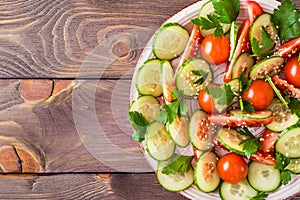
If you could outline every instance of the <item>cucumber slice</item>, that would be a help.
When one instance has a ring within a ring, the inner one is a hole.
[[[202,88],[205,85],[212,82],[213,78],[213,74],[209,64],[207,62],[200,58],[190,58],[183,64],[179,71],[176,75],[176,86],[178,90],[182,90],[185,97],[190,98],[198,95],[199,92]],[[194,70],[198,71],[201,70],[206,73],[207,73],[207,76],[203,83],[195,83],[196,80],[201,78],[193,73]]]
[[[256,162],[251,162],[248,168],[248,180],[250,185],[255,189],[259,191],[266,192],[271,192],[277,189],[280,185],[281,184],[280,171],[279,169],[275,169],[274,166],[268,165],[262,163]]]
[[[188,130],[189,137],[192,144],[196,149],[203,151],[211,149],[213,146],[213,141],[214,135],[208,123],[207,115],[204,111],[200,110],[196,110],[193,114],[190,120]]]
[[[299,152],[300,146],[300,125],[295,125],[288,128],[281,132],[279,136],[275,145],[275,149],[276,151],[281,153],[285,156],[289,158],[300,158],[300,150]]]
[[[231,110],[230,113],[231,116],[236,116],[244,118],[253,119],[266,119],[272,116],[273,114],[274,113],[270,110],[255,111],[254,113],[241,112],[239,109],[233,109],[235,110]]]
[[[262,41],[262,26],[264,27],[270,36],[273,41],[273,46],[272,44],[269,48],[262,52],[258,52],[261,53],[265,53],[269,51],[275,46],[275,42],[278,37],[278,32],[275,26],[271,21],[271,15],[267,13],[265,13],[257,17],[251,26],[249,34],[250,36],[250,43],[252,42],[253,38],[256,38],[258,41],[260,46],[264,41]]]
[[[239,134],[236,130],[232,129],[224,128],[222,128],[217,131],[217,138],[222,144],[224,146],[231,151],[241,155],[245,155],[245,150],[243,150],[243,146],[245,145],[238,145],[244,140],[250,138],[250,136]]]
[[[163,168],[176,159],[176,156],[173,156],[173,157],[166,161],[162,161],[158,162],[157,173],[156,172],[157,179],[161,186],[170,191],[174,192],[178,192],[184,190],[188,188],[193,184],[194,174],[192,167],[185,173],[172,174],[168,174],[168,175],[162,173]]]
[[[285,169],[287,169],[297,174],[300,174],[300,158],[295,158],[297,159],[290,159],[290,163],[288,165]]]
[[[221,199],[226,200],[248,200],[252,197],[256,196],[259,193],[251,187],[248,182],[247,179],[243,179],[243,180],[236,184],[231,184],[226,182],[222,182],[219,193],[220,193]]]
[[[236,49],[237,37],[238,28],[237,23],[236,21],[233,21],[231,25],[230,32],[230,52],[229,61],[232,61],[235,50]]]
[[[181,117],[177,116],[175,120],[170,124],[167,125],[167,129],[169,134],[172,139],[177,145],[181,147],[185,147],[189,144],[188,127],[188,118],[186,117]]]
[[[161,72],[160,74],[161,68],[161,61],[157,59],[152,59],[145,61],[143,65],[139,68],[137,75],[136,88],[140,95],[151,95],[155,97],[161,96],[162,92],[161,77]]]
[[[189,38],[189,32],[183,27],[177,23],[167,23],[158,29],[154,36],[152,47],[153,47],[153,52],[156,57],[162,60],[170,60],[179,56],[184,50],[188,42]]]
[[[291,110],[287,109],[286,108],[281,102],[279,99],[274,98],[268,109],[272,110],[274,115],[274,119],[272,123],[265,125],[267,126],[265,127],[274,132],[280,132],[289,127],[298,123],[299,119],[296,114],[292,114]]]
[[[206,18],[208,14],[213,14],[215,12],[213,6],[212,0],[210,0],[204,4],[203,5],[200,9],[198,16],[199,18],[202,17]],[[208,36],[209,35],[214,33],[215,29],[215,28],[207,30],[201,30],[201,26],[200,29],[200,34],[204,37]],[[223,29],[223,32],[226,33],[228,32],[231,26],[231,24],[226,24],[220,23]]]
[[[152,122],[148,127],[145,136],[146,149],[149,155],[154,159],[160,161],[167,160],[174,154],[175,148],[175,144],[168,134],[165,125],[159,122]]]
[[[231,89],[234,94],[238,94],[240,87],[240,83],[239,79],[232,79],[232,80],[226,83],[227,84],[231,86]]]
[[[145,118],[148,122],[151,122],[157,119],[160,113],[160,105],[157,99],[152,96],[140,96],[139,98],[134,101],[133,102],[130,107],[129,112],[134,111],[140,112]]]
[[[265,77],[266,75],[273,76],[277,75],[282,67],[284,63],[284,58],[283,58],[279,56],[274,56],[267,59],[261,61],[254,65],[251,70],[249,75],[251,79],[265,79]]]
[[[220,177],[217,171],[217,162],[218,158],[216,154],[212,152],[206,152],[199,157],[196,164],[194,172],[194,178],[196,186],[203,192],[211,192],[215,190],[218,186],[220,182]]]
[[[164,97],[166,101],[171,102],[176,99],[172,93],[176,87],[175,84],[174,71],[170,62],[166,60],[163,60],[161,63],[161,74],[162,92]]]
[[[255,62],[253,58],[249,53],[242,53],[237,59],[233,66],[232,75],[232,77],[233,79],[241,77],[240,76],[241,71],[243,75],[246,78],[248,78],[249,74],[250,71]]]

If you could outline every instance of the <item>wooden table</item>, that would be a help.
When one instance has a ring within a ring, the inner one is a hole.
[[[127,118],[130,86],[134,68],[144,46],[156,30],[165,20],[198,0],[158,0],[148,1],[120,0],[116,1],[102,0],[0,0],[0,118],[0,166],[3,173],[0,178],[0,199],[168,199],[185,199],[180,196],[162,189],[157,182],[153,171],[149,166],[138,146],[131,138],[132,129]],[[300,9],[300,0],[294,0]]]

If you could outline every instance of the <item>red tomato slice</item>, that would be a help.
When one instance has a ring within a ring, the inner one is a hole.
[[[178,71],[182,65],[182,64],[186,62],[189,58],[196,57],[200,49],[200,45],[203,38],[202,37],[200,33],[199,27],[195,25],[194,24],[187,46],[182,55],[177,68],[176,71]]]
[[[274,166],[276,165],[276,161],[275,157],[273,153],[266,153],[261,150],[259,150],[259,151],[252,155],[251,154],[250,160],[258,162],[265,164]]]
[[[260,142],[262,146],[261,150],[266,153],[269,153],[274,151],[274,145],[278,137],[279,133],[271,132],[270,130],[266,129],[262,134],[262,136],[260,140]]]
[[[285,80],[282,79],[277,76],[273,76],[275,77],[272,77],[272,80],[277,87],[279,89],[283,91],[287,91],[289,95],[290,96],[294,98],[296,98],[300,99],[300,90],[295,88],[294,86],[290,84]]]
[[[252,119],[241,117],[234,116],[230,116],[230,114],[220,115],[218,115],[208,114],[208,122],[214,125],[224,127],[229,127],[236,128],[245,126],[252,127],[260,126],[271,123],[274,119],[274,116],[264,119]]]
[[[250,20],[248,17],[243,23],[240,29],[239,30],[237,38],[238,39],[236,48],[234,52],[233,57],[229,65],[228,66],[224,79],[224,82],[229,82],[231,79],[233,66],[236,60],[241,53],[245,52],[249,52],[251,51],[249,39],[250,24]]]
[[[253,1],[247,0],[248,13],[251,25],[253,22],[257,17],[258,16],[264,13],[263,9],[262,8],[257,2]]]
[[[298,53],[300,50],[300,37],[293,39],[286,43],[285,43],[278,48],[274,54],[276,56],[281,56],[285,58],[289,58],[290,57],[294,54]]]

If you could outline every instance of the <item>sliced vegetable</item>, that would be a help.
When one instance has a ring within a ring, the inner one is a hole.
[[[240,182],[236,184],[231,184],[223,181],[220,187],[220,195],[222,199],[223,200],[250,200],[248,199],[255,196],[259,193],[251,187],[248,182],[247,179],[245,179]]]
[[[162,94],[161,75],[160,71],[161,69],[160,64],[161,66],[161,61],[157,59],[152,59],[148,60],[139,68],[137,76],[136,84],[136,88],[138,92],[142,95],[153,95],[151,96],[157,97],[161,95]]]
[[[167,126],[167,130],[170,136],[175,143],[177,145],[181,147],[185,147],[189,144],[188,129],[188,118],[183,116],[181,117],[177,116],[174,121],[170,124],[168,122]]]
[[[214,15],[215,13],[214,7],[212,1],[213,0],[210,0],[204,4],[203,5],[200,10],[198,15],[199,19],[202,18],[208,19],[208,15]],[[212,28],[200,27],[200,32],[203,37],[205,37],[214,33],[216,29],[217,28]],[[224,34],[228,32],[230,28],[230,23],[228,24],[220,23],[220,27],[222,30],[222,31]],[[218,26],[218,25],[219,24],[215,25]]]
[[[216,114],[217,115],[210,114],[209,113],[208,118],[209,123],[213,124],[217,126],[224,127],[222,126],[234,128],[247,126],[249,127],[253,127],[265,125],[270,123],[274,120],[274,116],[268,117],[270,118],[260,119],[252,119],[241,117],[234,116],[230,116],[230,114],[224,114],[220,115]]]
[[[243,145],[239,145],[242,141],[247,139],[251,137],[247,135],[243,135],[236,131],[237,130],[225,128],[222,128],[217,131],[217,138],[222,144],[224,146],[231,151],[241,155],[245,155],[245,150],[243,149]]]
[[[300,37],[298,37],[296,38],[291,40],[286,43],[283,44],[274,52],[274,56],[282,56],[284,58],[289,58],[294,54],[298,53],[300,50]]]
[[[202,40],[202,38],[200,34],[200,31],[198,26],[194,25],[192,31],[187,45],[181,57],[177,68],[176,69],[176,73],[177,73],[181,66],[190,58],[196,57],[199,52],[200,48],[200,44]]]
[[[230,32],[230,52],[229,61],[231,61],[236,47],[237,39],[237,35],[238,29],[237,22],[235,21],[233,21],[231,25]]]
[[[160,111],[160,105],[157,99],[152,96],[141,96],[132,103],[129,109],[129,112],[136,111],[142,114],[148,122],[152,122],[152,121],[156,120],[159,115]]]
[[[287,94],[291,97],[295,98],[300,99],[300,90],[295,88],[293,85],[288,84],[288,82],[287,81],[282,79],[277,76],[272,77],[272,79],[274,83],[278,88],[279,89],[283,91],[287,92]]]
[[[232,78],[233,65],[240,54],[244,52],[248,52],[250,46],[249,43],[249,36],[248,36],[250,28],[250,19],[246,19],[243,24],[239,31],[241,33],[239,34],[238,32],[238,39],[236,48],[233,55],[230,63],[228,66],[224,79],[225,82],[229,82]]]
[[[174,71],[170,62],[166,60],[163,60],[161,63],[161,77],[162,91],[164,98],[167,102],[171,102],[177,98],[171,93],[173,92],[176,87],[175,82]]]
[[[175,144],[168,134],[165,125],[159,122],[153,122],[148,126],[147,131],[145,137],[146,149],[149,155],[154,159],[160,161],[167,160],[174,154],[175,148]]]
[[[230,115],[233,116],[242,117],[240,118],[256,119],[266,119],[272,117],[273,113],[272,111],[268,110],[256,111],[253,113],[243,112],[238,109],[234,109],[230,111]]]
[[[254,65],[251,70],[249,75],[251,79],[264,79],[266,75],[273,76],[277,75],[283,67],[284,61],[285,60],[281,57],[277,56],[274,56],[267,59],[261,61]]]
[[[156,57],[163,60],[170,60],[179,56],[184,50],[188,42],[189,38],[189,32],[183,27],[177,23],[167,23],[158,29],[154,36],[153,42],[152,47],[153,45],[153,52]]]
[[[254,61],[253,57],[248,53],[242,53],[237,59],[234,64],[233,67],[232,75],[232,79],[235,79],[240,77],[241,71],[243,75],[246,79],[248,79],[249,73],[251,69],[255,62]]]
[[[281,132],[275,145],[275,149],[277,153],[278,152],[282,154],[286,157],[291,158],[299,158],[300,156],[300,150],[299,152],[300,146],[300,125],[295,125],[288,128]]]
[[[288,165],[285,169],[292,171],[294,173],[299,174],[300,172],[300,158],[295,158],[297,159],[290,159],[290,163]]]
[[[276,161],[273,153],[269,152],[268,153],[261,150],[260,150],[255,153],[256,154],[251,155],[250,160],[261,163],[269,165],[274,166],[276,165]]]
[[[271,15],[267,13],[265,13],[256,18],[256,19],[251,26],[249,34],[250,34],[250,40],[253,52],[256,53],[265,53],[271,50],[275,45],[276,38],[278,37],[278,32],[274,25],[271,21]],[[255,52],[253,47],[256,47],[260,50],[256,51]],[[265,33],[269,36],[264,36]],[[267,45],[266,46],[266,41],[268,41]],[[269,37],[270,37],[271,40],[269,41]]]
[[[260,138],[261,147],[261,151],[266,152],[264,153],[269,153],[274,151],[275,143],[278,137],[279,133],[273,132],[269,131],[271,130],[265,129]]]
[[[213,74],[211,70],[210,65],[205,61],[200,58],[190,58],[184,63],[179,71],[176,75],[176,83],[177,89],[183,91],[183,95],[188,98],[198,95],[199,92],[202,87],[207,84],[211,82],[213,78]],[[197,80],[201,79],[201,77],[203,81],[198,82]],[[200,74],[197,73],[199,72]]]
[[[220,177],[217,171],[217,160],[218,158],[216,154],[212,152],[207,152],[203,154],[202,154],[198,159],[195,167],[194,176],[196,186],[202,191],[205,192],[211,192],[215,190],[218,186],[220,182]]]
[[[280,132],[289,127],[298,123],[299,119],[296,114],[292,114],[291,110],[286,108],[280,101],[279,99],[273,99],[271,105],[267,108],[273,111],[274,115],[274,121],[271,123],[266,125],[267,128],[272,131],[276,132]]]
[[[280,170],[276,169],[272,166],[257,162],[251,162],[249,166],[248,177],[249,184],[255,189],[259,191],[266,192],[270,192],[275,190],[280,186],[281,182],[280,174]]]
[[[173,156],[173,157],[166,161],[162,161],[158,162],[158,165],[156,173],[157,179],[161,186],[170,191],[176,192],[184,190],[188,188],[193,184],[194,174],[192,167],[189,167],[188,171],[184,173],[178,173],[174,174],[170,173],[171,174],[165,174],[162,172],[164,168],[174,161],[175,159],[179,159],[178,158],[177,156]]]
[[[251,25],[257,17],[264,13],[263,8],[255,1],[248,0],[246,1],[248,10],[248,14],[250,21]]]
[[[207,115],[204,111],[200,110],[196,110],[193,114],[190,120],[189,126],[188,129],[189,137],[192,144],[196,149],[205,151],[211,149],[213,146],[213,142],[214,134],[212,130],[209,126],[207,119]]]

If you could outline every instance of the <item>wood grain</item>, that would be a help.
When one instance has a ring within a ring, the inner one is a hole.
[[[133,131],[129,123],[127,116],[129,105],[129,92],[131,80],[110,80],[92,81],[78,80],[72,81],[54,80],[54,88],[58,88],[56,92],[52,92],[50,96],[44,100],[30,102],[21,95],[23,87],[24,80],[0,80],[0,127],[1,133],[0,138],[0,163],[5,161],[6,157],[2,159],[1,155],[9,155],[6,153],[1,153],[1,146],[17,158],[10,161],[16,163],[13,165],[6,163],[9,166],[15,166],[15,168],[4,170],[4,172],[21,172],[23,167],[23,172],[43,172],[47,173],[56,172],[148,172],[153,171],[148,165],[143,156],[138,144],[131,139],[131,135]],[[18,149],[26,149],[26,152]],[[21,162],[22,166],[18,166]],[[5,147],[10,147],[10,150]]]
[[[131,77],[127,72],[133,69],[142,50],[156,29],[160,26],[162,22],[183,8],[197,1],[195,0],[180,0],[175,3],[171,0],[163,1],[129,1],[121,0],[117,1],[97,0],[42,0],[38,1],[32,0],[19,0],[15,1],[0,1],[0,78],[75,78],[73,77],[97,78],[101,77],[110,78],[122,77],[126,74],[127,79]],[[156,12],[158,8],[161,12]]]
[[[37,175],[29,176],[0,176],[0,198],[3,199],[105,199],[109,200],[142,199],[155,199],[159,200],[168,199],[180,200],[181,199],[186,199],[175,193],[169,192],[163,189],[157,182],[154,174],[114,174],[108,178],[102,178],[95,174],[66,174],[62,175],[51,175],[41,176]]]

